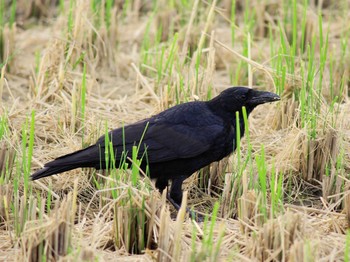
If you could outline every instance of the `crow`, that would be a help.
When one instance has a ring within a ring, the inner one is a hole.
[[[137,155],[141,162],[140,168],[144,171],[148,170],[151,179],[155,179],[155,186],[161,192],[168,187],[169,180],[171,180],[170,192],[167,197],[177,210],[181,207],[182,195],[182,187],[183,181],[197,171],[213,162],[219,161],[236,150],[236,111],[239,115],[239,126],[241,138],[244,134],[243,108],[245,108],[248,117],[257,105],[280,100],[279,96],[270,92],[260,91],[244,87],[232,87],[224,90],[219,95],[208,101],[195,101],[177,105],[146,119],[111,131],[106,135],[99,138],[95,144],[81,150],[65,155],[45,164],[43,168],[32,174],[31,179],[35,180],[74,169],[84,167],[94,168],[98,170],[108,168],[105,151],[107,144],[112,144],[116,168],[121,161],[127,161],[129,168],[132,164],[130,160],[133,147],[137,146],[138,150]]]

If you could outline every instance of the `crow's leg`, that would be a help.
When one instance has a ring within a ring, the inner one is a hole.
[[[181,205],[182,199],[182,184],[186,177],[185,178],[177,179],[173,179],[172,181],[172,185],[170,190],[170,194],[167,192],[166,196],[169,202],[174,206],[177,211],[179,211]],[[161,194],[168,185],[168,179],[161,177],[157,179],[155,185],[158,190],[159,190]],[[187,212],[189,212],[189,209],[187,209]]]
[[[168,185],[168,179],[161,177],[159,178],[157,178],[156,181],[155,185],[156,187],[160,192],[161,194]]]
[[[182,182],[181,180],[181,184],[176,186],[180,188],[180,199],[179,201],[177,196],[176,200],[177,198],[177,201],[171,198],[170,194],[167,192],[166,196],[168,200],[175,208],[178,211],[180,208],[181,203],[182,199]],[[167,179],[160,177],[161,178],[157,178],[156,181],[155,185],[156,187],[159,191],[161,193],[161,195],[168,185],[168,179]],[[177,193],[178,188],[175,189],[174,186],[174,180],[171,187],[171,191],[174,190],[176,190],[176,195]],[[177,202],[178,201],[180,202]]]
[[[182,185],[183,181],[188,177],[186,176],[182,176],[171,180],[173,181],[170,189],[170,194],[167,194],[167,198],[170,203],[174,206],[177,211],[180,209],[183,195],[182,189]],[[188,212],[193,220],[197,220],[196,217],[195,212],[194,212],[187,207],[186,210],[186,212]]]
[[[182,185],[183,181],[188,177],[185,176],[182,176],[172,179],[172,185],[171,183],[170,193],[168,197],[169,201],[173,204],[176,209],[179,210],[181,205],[183,193],[182,190]]]

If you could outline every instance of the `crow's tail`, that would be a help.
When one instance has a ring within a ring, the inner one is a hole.
[[[31,175],[31,179],[34,180],[60,173],[74,169],[82,167],[93,167],[97,168],[100,164],[100,154],[98,146],[93,145],[86,148],[60,157],[52,161],[45,164],[43,168],[37,171]]]

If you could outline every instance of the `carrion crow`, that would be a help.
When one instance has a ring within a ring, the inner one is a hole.
[[[156,180],[155,185],[162,192],[168,185],[168,181],[171,180],[170,194],[168,194],[168,199],[179,210],[182,198],[182,184],[184,180],[200,169],[231,154],[236,149],[236,112],[239,112],[240,136],[244,135],[244,123],[242,111],[244,106],[248,116],[257,105],[280,100],[279,96],[273,93],[256,90],[244,87],[233,87],[225,90],[209,101],[195,101],[177,105],[147,119],[108,132],[108,139],[113,144],[115,164],[118,168],[120,161],[127,161],[131,165],[130,160],[133,146],[138,146],[138,157],[142,158],[141,167],[144,171],[148,165],[150,177]],[[99,169],[106,169],[105,146],[106,136],[101,136],[96,143],[84,149],[65,155],[45,164],[43,168],[35,172],[31,177],[34,180],[82,167],[89,167]]]

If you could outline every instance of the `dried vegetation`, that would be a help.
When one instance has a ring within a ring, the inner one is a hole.
[[[350,134],[348,25],[350,4],[348,0],[338,1],[257,1],[178,1],[44,0],[12,1],[0,0],[0,111],[0,261],[155,261],[350,261],[350,234],[347,230],[350,222]],[[203,223],[191,221],[183,208],[177,214],[156,190],[150,180],[137,169],[103,172],[81,169],[31,183],[28,178],[32,170],[39,168],[47,161],[90,144],[108,129],[139,120],[181,102],[213,97],[222,89],[232,85],[246,85],[277,92],[283,97],[279,104],[261,106],[250,117],[249,132],[240,143],[240,149],[232,156],[202,170],[187,180],[183,206],[191,206],[206,217]]]

